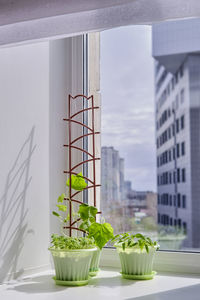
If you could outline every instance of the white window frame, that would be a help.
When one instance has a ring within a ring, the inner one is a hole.
[[[159,272],[185,273],[190,274],[200,274],[200,252],[168,251],[161,250],[156,252],[156,255],[154,265],[155,270]],[[102,253],[101,262],[100,266],[105,267],[120,268],[120,263],[118,255],[115,248],[104,247]],[[97,97],[98,104],[100,104],[100,87],[95,85],[93,81],[92,82],[93,89],[89,89],[89,94],[94,94],[95,97]],[[91,57],[88,57],[88,62],[90,65],[90,58],[94,64],[94,57],[98,56],[99,53],[91,53],[91,51],[98,51],[98,46],[96,49],[94,44],[95,34],[93,34],[92,38],[93,42],[93,46],[89,48]],[[91,78],[93,78],[95,68],[89,68],[89,73],[88,75],[89,79],[89,83],[91,83]],[[97,146],[97,151],[100,152],[101,148],[100,140]],[[101,117],[100,115],[95,122],[100,122]],[[100,193],[98,201],[100,208]],[[101,124],[96,124],[98,127]],[[101,114],[101,109],[99,113]]]
[[[137,0],[130,4],[106,9],[101,9],[90,12],[90,11],[79,12],[80,20],[77,28],[73,20],[78,19],[76,13],[67,15],[54,16],[32,20],[31,19],[25,22],[20,22],[13,24],[11,22],[4,26],[0,26],[1,45],[15,45],[23,42],[40,41],[44,41],[50,38],[52,39],[70,36],[78,33],[85,32],[107,28],[116,27],[122,25],[139,24],[146,23],[150,24],[156,21],[161,21],[178,17],[191,17],[200,16],[200,4],[195,0],[190,1],[190,5],[188,5],[188,0],[177,1],[177,3],[174,8],[174,0],[167,1],[168,3],[161,5],[162,13],[157,14],[157,9],[154,9],[149,10],[149,1],[143,1]],[[155,265],[155,269],[159,271],[179,272],[199,274],[200,272],[200,253],[170,252],[158,251],[156,255]],[[112,267],[120,267],[119,260],[116,250],[111,248],[104,248],[102,253],[101,266]],[[158,3],[156,0],[152,1],[152,7],[157,8]],[[112,17],[110,22],[106,21],[110,15]],[[88,12],[90,16],[89,23],[88,22]],[[98,100],[100,103],[100,97],[98,92]],[[97,150],[99,152],[100,143]],[[182,10],[180,10],[180,5],[182,6]],[[84,24],[84,27],[81,22],[82,20]],[[127,9],[128,6],[131,10]]]

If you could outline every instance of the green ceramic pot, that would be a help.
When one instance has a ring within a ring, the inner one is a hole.
[[[152,275],[153,273],[153,262],[156,250],[154,247],[149,248],[149,253],[146,252],[146,250],[142,250],[135,248],[127,248],[123,251],[122,247],[117,247],[117,251],[118,251],[121,264],[122,271],[122,275]]]
[[[50,247],[51,255],[52,253],[54,263],[56,276],[54,278],[57,284],[59,284],[59,282],[65,282],[65,285],[83,285],[88,283],[90,265],[93,254],[97,249],[97,248],[88,249],[66,250],[59,250],[51,249]]]
[[[89,273],[90,276],[96,276],[99,270],[100,270],[99,267],[100,258],[101,254],[101,251],[98,247],[97,249],[94,253],[93,251],[93,254],[90,266]]]

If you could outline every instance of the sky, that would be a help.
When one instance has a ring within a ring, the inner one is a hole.
[[[102,146],[112,146],[119,151],[120,157],[125,158],[125,180],[132,180],[132,189],[140,191],[144,190],[156,191],[156,156],[155,133],[154,104],[154,62],[151,53],[151,26],[140,25],[138,26],[132,26],[122,27],[101,32],[101,57],[100,61],[101,75],[102,115]]]

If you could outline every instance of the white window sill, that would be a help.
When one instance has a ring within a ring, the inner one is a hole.
[[[98,300],[114,299],[116,300],[120,299],[127,300],[135,299],[142,300],[165,300],[169,299],[174,300],[189,300],[200,300],[200,276],[168,274],[157,274],[153,280],[141,281],[135,281],[122,279],[118,269],[110,268],[103,268],[97,277],[92,278],[88,286],[73,288],[75,287],[68,287],[56,286],[52,279],[53,271],[43,272],[17,282],[12,282],[0,286],[0,299],[7,300],[30,300],[34,299],[41,300],[48,299],[67,300],[65,299]]]

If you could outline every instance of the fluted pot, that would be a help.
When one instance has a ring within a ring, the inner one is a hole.
[[[121,273],[125,275],[134,275],[139,276],[148,275],[152,275],[153,269],[153,262],[156,250],[154,247],[149,247],[149,252],[148,254],[144,248],[142,251],[138,248],[127,248],[123,251],[122,247],[117,247],[117,251],[118,251],[121,264],[122,271]]]
[[[91,262],[92,257],[97,248],[88,249],[66,250],[59,250],[51,249],[50,247],[51,255],[52,253],[55,269],[56,277],[54,278],[57,284],[70,285],[76,285],[76,281],[77,285],[81,285],[89,283],[88,282],[89,274],[89,270]]]
[[[93,252],[93,256],[92,257],[89,271],[89,275],[92,276],[96,276],[99,270],[99,265],[101,253],[101,251],[98,247],[97,250]]]

